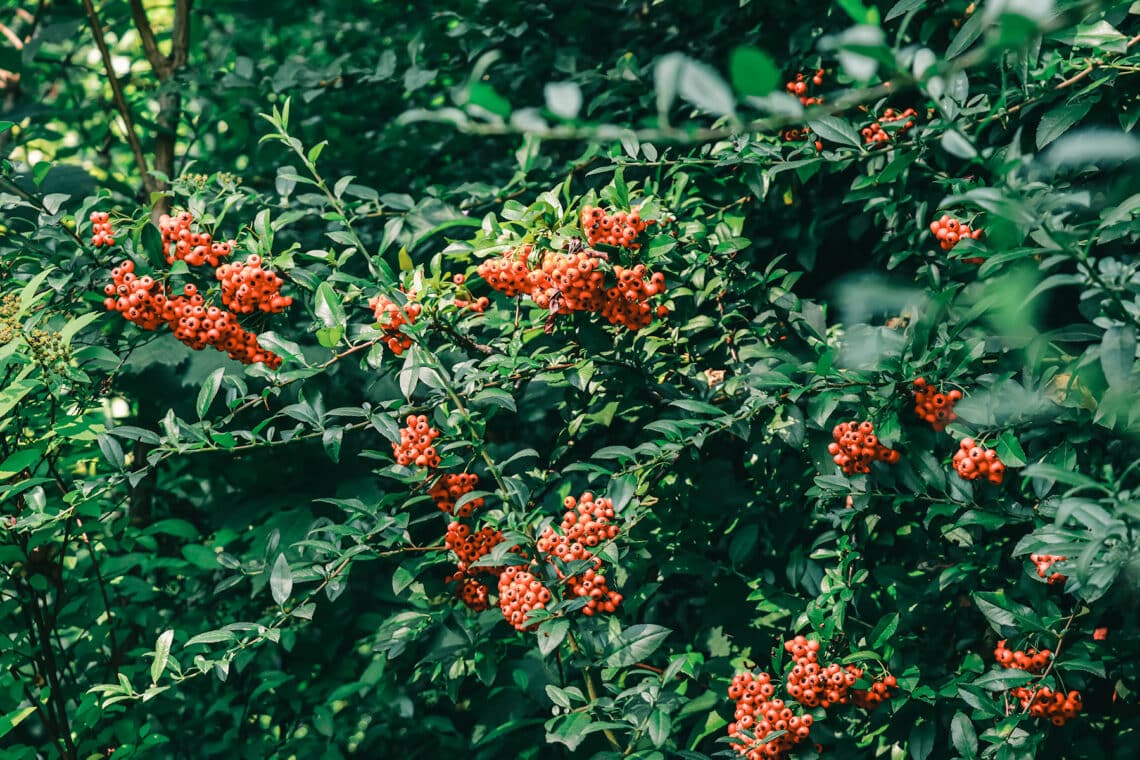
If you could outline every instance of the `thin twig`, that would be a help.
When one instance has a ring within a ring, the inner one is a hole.
[[[586,689],[591,702],[597,702],[599,698],[598,689],[592,671],[589,666],[583,666],[583,673]],[[603,729],[603,733],[615,751],[621,751],[622,747],[616,736],[611,729]],[[574,654],[581,654],[581,650],[574,634],[571,631],[567,633],[566,640],[571,649]]]
[[[148,18],[146,10],[141,0],[130,0],[130,9],[133,22],[139,34],[146,58],[160,81],[166,78],[171,73],[170,60],[161,54],[158,47],[155,35]]]
[[[155,179],[150,173],[145,155],[135,129],[134,123],[119,80],[115,73],[110,52],[107,46],[101,25],[91,0],[82,0],[92,34],[100,55],[112,92],[114,104],[123,120],[125,136],[133,155],[145,189],[149,193],[157,191]]]

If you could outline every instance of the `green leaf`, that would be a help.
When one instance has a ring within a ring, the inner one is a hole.
[[[993,670],[974,680],[972,684],[977,687],[996,692],[1027,685],[1036,679],[1035,675],[1023,670],[1001,668]]]
[[[543,622],[537,629],[536,636],[540,652],[544,656],[548,655],[560,646],[570,628],[569,621],[565,618],[555,618]]]
[[[1075,133],[1067,134],[1055,141],[1041,157],[1042,161],[1055,169],[1074,167],[1115,165],[1120,163],[1140,160],[1140,137],[1118,131],[1099,128],[1084,128]]]
[[[152,682],[156,684],[164,671],[168,662],[174,635],[174,630],[166,630],[157,638],[154,656],[151,666],[150,671]]]
[[[225,368],[218,368],[207,377],[199,391],[197,398],[196,407],[197,415],[200,420],[205,417],[206,412],[216,396],[221,384],[222,379],[225,373]]]
[[[888,12],[883,21],[890,21],[906,14],[912,11],[923,7],[928,0],[899,0]]]
[[[670,53],[657,59],[654,68],[655,91],[659,118],[663,123],[667,122],[668,113],[675,101],[677,96],[679,73],[685,56],[678,53]]]
[[[1012,431],[1004,431],[996,443],[996,448],[999,457],[1003,464],[1007,466],[1019,467],[1025,465],[1027,461],[1027,457],[1020,443],[1015,435]]]
[[[297,343],[280,337],[273,332],[265,332],[257,335],[257,341],[261,346],[270,350],[295,363],[308,366],[301,348]]]
[[[1076,27],[1052,34],[1050,38],[1074,47],[1085,47],[1107,52],[1124,53],[1128,48],[1128,38],[1106,20],[1102,19],[1092,24],[1083,24]]]
[[[580,712],[576,712],[558,716],[546,722],[547,742],[563,743],[571,752],[575,751],[588,734],[587,730],[591,723],[590,715]]]
[[[1086,100],[1078,103],[1063,105],[1053,109],[1043,116],[1038,126],[1036,134],[1036,145],[1039,150],[1044,148],[1061,136],[1085,117],[1091,109],[1094,100]]]
[[[30,392],[44,386],[42,382],[37,378],[26,377],[34,370],[32,366],[28,364],[19,376],[0,389],[0,418],[5,418]]]
[[[101,451],[108,462],[115,470],[122,470],[125,464],[125,457],[121,446],[118,441],[113,438],[109,435],[101,432],[97,437],[97,442]]]
[[[1113,493],[1105,485],[1083,474],[1065,468],[1043,463],[1028,465],[1024,472],[1024,476],[1043,478],[1058,481],[1074,487],[1093,488],[1108,493]]]
[[[735,531],[729,546],[729,557],[734,565],[739,565],[751,554],[757,542],[759,531],[759,526],[755,524],[749,524]]]
[[[276,603],[281,606],[287,601],[292,591],[293,583],[293,578],[289,563],[284,554],[280,553],[276,559],[272,568],[269,582],[272,596]]]
[[[562,82],[560,83],[548,83],[544,90],[547,108],[557,116],[563,119],[570,120],[576,118],[581,108],[583,99],[581,91],[578,85],[572,82]]]
[[[998,633],[1002,632],[1002,627],[1021,628],[1024,633],[1042,631],[1044,627],[1043,621],[1029,607],[1010,601],[1002,590],[998,592],[977,592],[972,596],[978,608]]]
[[[469,91],[469,102],[499,117],[506,118],[511,115],[511,104],[489,84],[482,81],[475,81],[470,84]]]
[[[715,69],[708,65],[691,59],[685,58],[677,74],[677,91],[682,98],[706,112],[718,116],[734,115],[736,101],[731,89]]]
[[[194,645],[203,644],[208,644],[227,643],[236,640],[236,635],[233,631],[225,630],[215,630],[198,634],[187,641],[183,648],[188,648]]]
[[[628,474],[623,476],[612,479],[607,488],[607,497],[611,499],[615,512],[620,513],[631,500],[635,493],[637,481],[635,475]]]
[[[65,326],[60,331],[60,337],[65,344],[70,344],[73,337],[84,328],[96,320],[103,316],[103,312],[90,312],[69,320]]]
[[[22,313],[27,311],[40,295],[39,288],[54,271],[54,267],[47,266],[25,284],[20,293],[18,311]]]
[[[6,479],[16,477],[26,468],[35,469],[40,462],[44,452],[42,444],[15,451],[0,463],[0,479]],[[118,466],[109,458],[116,470],[122,470],[122,452],[120,447],[118,451]],[[108,446],[115,447],[119,445],[113,439],[107,438]],[[104,434],[100,434],[100,446],[102,446]]]
[[[981,35],[984,29],[983,13],[979,12],[973,14],[961,27],[948,47],[945,54],[947,59],[952,59],[968,50]]]
[[[846,121],[834,116],[823,116],[808,122],[809,128],[817,135],[824,139],[853,147],[858,147],[862,146],[862,140],[852,125]]]
[[[504,390],[496,388],[486,388],[471,397],[470,401],[474,405],[478,406],[482,405],[498,407],[513,412],[517,411],[514,397],[508,392]]]
[[[958,711],[951,722],[951,742],[956,751],[967,760],[973,760],[977,753],[978,742],[973,723],[965,713]]]
[[[331,349],[336,347],[340,342],[344,334],[344,328],[337,327],[331,328],[318,328],[316,335],[318,342],[322,347]]]
[[[606,659],[607,664],[618,667],[632,665],[642,661],[659,648],[669,634],[671,630],[662,626],[650,624],[640,624],[626,628],[621,634],[617,642],[616,648],[610,653]]]
[[[893,613],[883,617],[867,637],[868,645],[873,649],[878,649],[890,641],[897,630],[900,622],[900,617],[898,613]]]
[[[7,713],[0,718],[0,739],[9,733],[30,715],[36,712],[36,706],[30,706],[16,709]],[[7,122],[0,122],[0,133],[5,124],[11,124]]]
[[[325,328],[344,328],[346,320],[346,315],[339,296],[335,289],[326,281],[317,286],[315,295],[314,308],[316,317]]]
[[[976,148],[959,132],[955,130],[949,130],[942,135],[941,144],[944,150],[951,155],[966,160],[974,158],[977,154]]]
[[[1136,352],[1136,337],[1135,328],[1131,325],[1110,327],[1105,331],[1100,347],[1100,364],[1110,386],[1128,389],[1128,383],[1135,362]]]
[[[663,747],[668,739],[672,725],[670,715],[660,708],[655,708],[650,713],[647,719],[646,727],[650,740],[656,748]]]
[[[322,445],[326,453],[332,462],[340,462],[340,454],[344,433],[344,428],[340,426],[327,428],[322,434]]]
[[[548,697],[555,706],[566,709],[571,709],[573,704],[565,690],[553,684],[546,684],[545,691]]]
[[[837,3],[844,12],[857,24],[869,24],[874,25],[879,22],[879,16],[877,8],[869,8],[862,3],[861,0],[837,0]]]
[[[745,96],[761,97],[769,94],[778,86],[780,79],[780,71],[771,56],[759,49],[751,46],[741,46],[734,49],[731,55],[729,68],[732,83],[737,92]]]
[[[916,724],[911,730],[906,746],[909,757],[913,760],[925,760],[930,754],[933,748],[936,733],[934,724],[927,720],[923,720]]]

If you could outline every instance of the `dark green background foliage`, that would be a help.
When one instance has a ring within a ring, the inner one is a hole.
[[[622,2],[612,3],[150,2],[7,3],[0,13],[0,294],[7,296],[0,325],[0,744],[5,758],[172,757],[736,757],[725,740],[730,676],[749,667],[782,673],[784,639],[811,632],[832,658],[898,677],[899,693],[878,711],[822,710],[801,755],[843,758],[1138,757],[1139,750],[1140,427],[1135,328],[1140,324],[1140,7],[1130,2]],[[611,584],[627,597],[612,617],[557,612],[534,633],[516,633],[497,610],[470,613],[445,582],[455,560],[440,547],[448,518],[433,507],[420,473],[394,465],[389,442],[407,413],[429,413],[449,472],[478,472],[488,505],[477,518],[525,546],[560,512],[563,497],[590,489],[615,499],[623,532],[607,553]],[[286,360],[279,373],[184,348],[167,331],[145,333],[102,308],[102,288],[118,260],[165,272],[151,209],[192,208],[210,230],[268,258],[296,302],[286,314],[247,321]],[[557,248],[578,235],[579,206],[597,202],[659,219],[632,260],[666,273],[668,316],[633,334],[588,313],[557,316],[493,293],[474,272],[479,262],[523,241]],[[1084,714],[1060,728],[1024,714],[1004,691],[1028,678],[996,667],[991,653],[998,639],[1059,652],[1042,684],[1083,691]],[[826,453],[833,425],[868,418],[902,462],[846,478]],[[367,300],[403,288],[424,303],[411,351],[397,358],[380,345]],[[969,434],[995,448],[1009,468],[1002,485],[964,482],[949,467],[958,440]],[[949,431],[937,434],[914,416],[911,384],[917,376],[965,393]],[[917,109],[915,129],[867,148],[859,132],[887,107]],[[942,252],[928,226],[944,213],[986,230],[984,240]],[[804,113],[782,83],[822,67],[825,103]],[[1067,584],[1046,585],[1027,558],[1032,551],[1066,555]],[[90,210],[112,211],[119,246],[91,247]],[[493,304],[481,315],[455,308],[455,273]],[[807,122],[821,143],[781,140],[781,130]]]

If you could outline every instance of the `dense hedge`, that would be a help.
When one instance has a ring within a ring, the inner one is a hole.
[[[1140,589],[1137,327],[1140,321],[1139,9],[1132,2],[833,2],[581,3],[161,2],[84,2],[30,4],[0,13],[0,569],[0,742],[6,758],[189,757],[633,757],[1131,758],[1140,754]]]

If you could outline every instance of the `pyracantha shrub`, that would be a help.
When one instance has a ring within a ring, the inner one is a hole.
[[[914,381],[915,405],[915,414],[921,419],[931,424],[934,430],[940,432],[944,430],[949,424],[957,419],[954,409],[955,403],[963,397],[961,391],[954,389],[944,393],[936,390],[928,385],[925,378],[919,377]]]
[[[871,462],[879,461],[889,464],[893,464],[899,461],[900,455],[898,451],[889,448],[880,443],[874,431],[874,425],[869,421],[856,422],[852,421],[837,424],[832,431],[833,442],[827,448],[836,463],[846,475],[870,473]]]
[[[984,478],[993,484],[1000,484],[1004,476],[1005,466],[1001,461],[996,450],[986,448],[978,445],[974,439],[968,437],[961,440],[959,446],[953,457],[953,465],[960,478],[971,481]]]
[[[405,426],[400,429],[400,442],[391,444],[397,463],[403,466],[433,469],[439,466],[441,459],[435,448],[434,443],[441,433],[429,424],[427,415],[409,415],[405,421]]]

